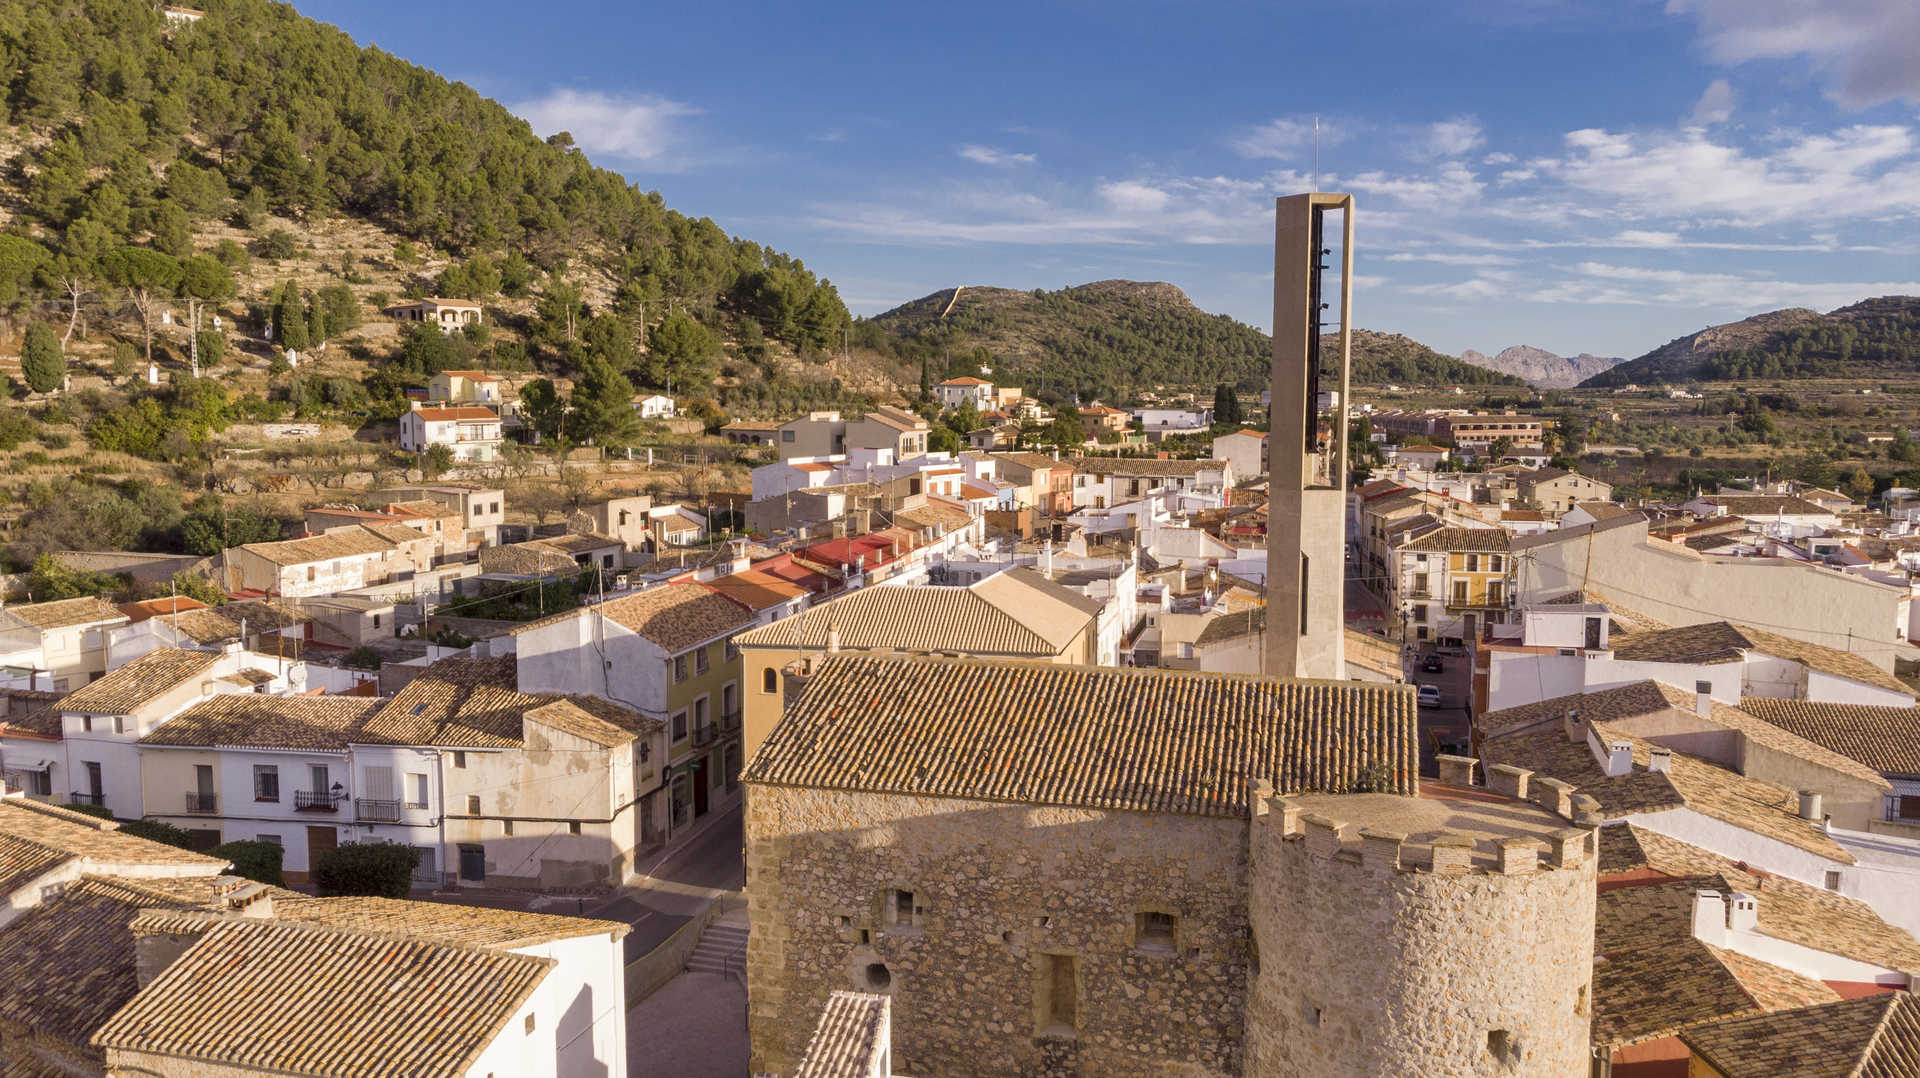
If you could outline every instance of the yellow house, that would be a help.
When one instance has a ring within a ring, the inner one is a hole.
[[[1022,567],[996,574],[967,586],[870,586],[736,636],[747,691],[744,697],[744,748],[748,760],[783,716],[789,676],[789,668],[828,652],[862,651],[901,654],[942,654],[1031,660],[1045,663],[1094,665],[1097,661],[1099,603],[1051,581],[1034,569]]]
[[[481,405],[500,405],[502,398],[502,384],[500,379],[483,371],[473,370],[446,370],[434,375],[429,381],[427,389],[429,401]]]
[[[1502,529],[1445,525],[1429,529],[1399,544],[1392,552],[1389,578],[1390,598],[1403,617],[1407,638],[1416,640],[1451,637],[1470,639],[1478,635],[1482,625],[1505,622],[1512,594],[1513,564],[1508,533]]]

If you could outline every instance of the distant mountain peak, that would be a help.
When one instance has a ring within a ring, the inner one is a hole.
[[[1624,361],[1620,358],[1596,356],[1586,352],[1567,358],[1535,346],[1512,345],[1492,356],[1470,349],[1460,353],[1461,361],[1516,376],[1539,388],[1569,388]]]

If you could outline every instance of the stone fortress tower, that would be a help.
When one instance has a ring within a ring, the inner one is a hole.
[[[1288,1078],[1455,1078],[1507,1076],[1561,1077],[1588,1074],[1597,842],[1592,826],[1569,826],[1580,807],[1567,785],[1512,768],[1493,768],[1489,789],[1469,788],[1472,760],[1442,758],[1459,785],[1428,783],[1413,797],[1385,794],[1313,794],[1278,797],[1257,788],[1250,840],[1249,917],[1251,936],[1243,1073]]]

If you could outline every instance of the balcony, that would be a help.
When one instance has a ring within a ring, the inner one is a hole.
[[[402,806],[400,800],[374,799],[355,799],[356,818],[363,822],[376,822],[396,823],[401,820]]]
[[[212,815],[217,813],[217,796],[210,793],[187,792],[185,796],[185,813],[195,815]]]
[[[723,732],[730,733],[738,731],[741,725],[742,713],[739,708],[720,712],[720,728]]]
[[[713,724],[709,723],[695,727],[692,734],[692,744],[696,747],[710,745],[716,738],[716,728]]]
[[[307,812],[336,812],[340,801],[344,799],[345,794],[326,791],[296,790],[294,796],[295,810]]]
[[[104,793],[89,793],[76,791],[70,794],[71,803],[97,806],[104,805]]]
[[[1413,587],[1408,592],[1408,597],[1417,600],[1427,600],[1432,598],[1432,593],[1430,588],[1424,587]]]

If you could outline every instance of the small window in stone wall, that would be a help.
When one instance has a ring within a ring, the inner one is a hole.
[[[1178,917],[1171,913],[1156,911],[1144,911],[1136,914],[1135,931],[1135,945],[1139,950],[1160,953],[1173,953],[1176,947]]]
[[[1521,1057],[1518,1043],[1511,1031],[1500,1029],[1489,1030],[1487,1037],[1487,1048],[1489,1053],[1497,1061],[1511,1065],[1517,1063]]]
[[[888,890],[885,900],[884,916],[887,924],[896,928],[912,928],[917,926],[919,909],[915,906],[915,891],[897,888]]]
[[[1070,955],[1044,953],[1036,955],[1035,998],[1036,1036],[1060,1039],[1070,1039],[1076,1036],[1077,1018],[1077,981],[1076,958]]]
[[[864,987],[870,992],[886,992],[891,988],[892,980],[889,968],[883,963],[875,962],[867,965],[863,971]]]
[[[1576,1016],[1584,1017],[1588,1016],[1590,1008],[1590,985],[1581,985],[1577,992],[1575,1011]]]

